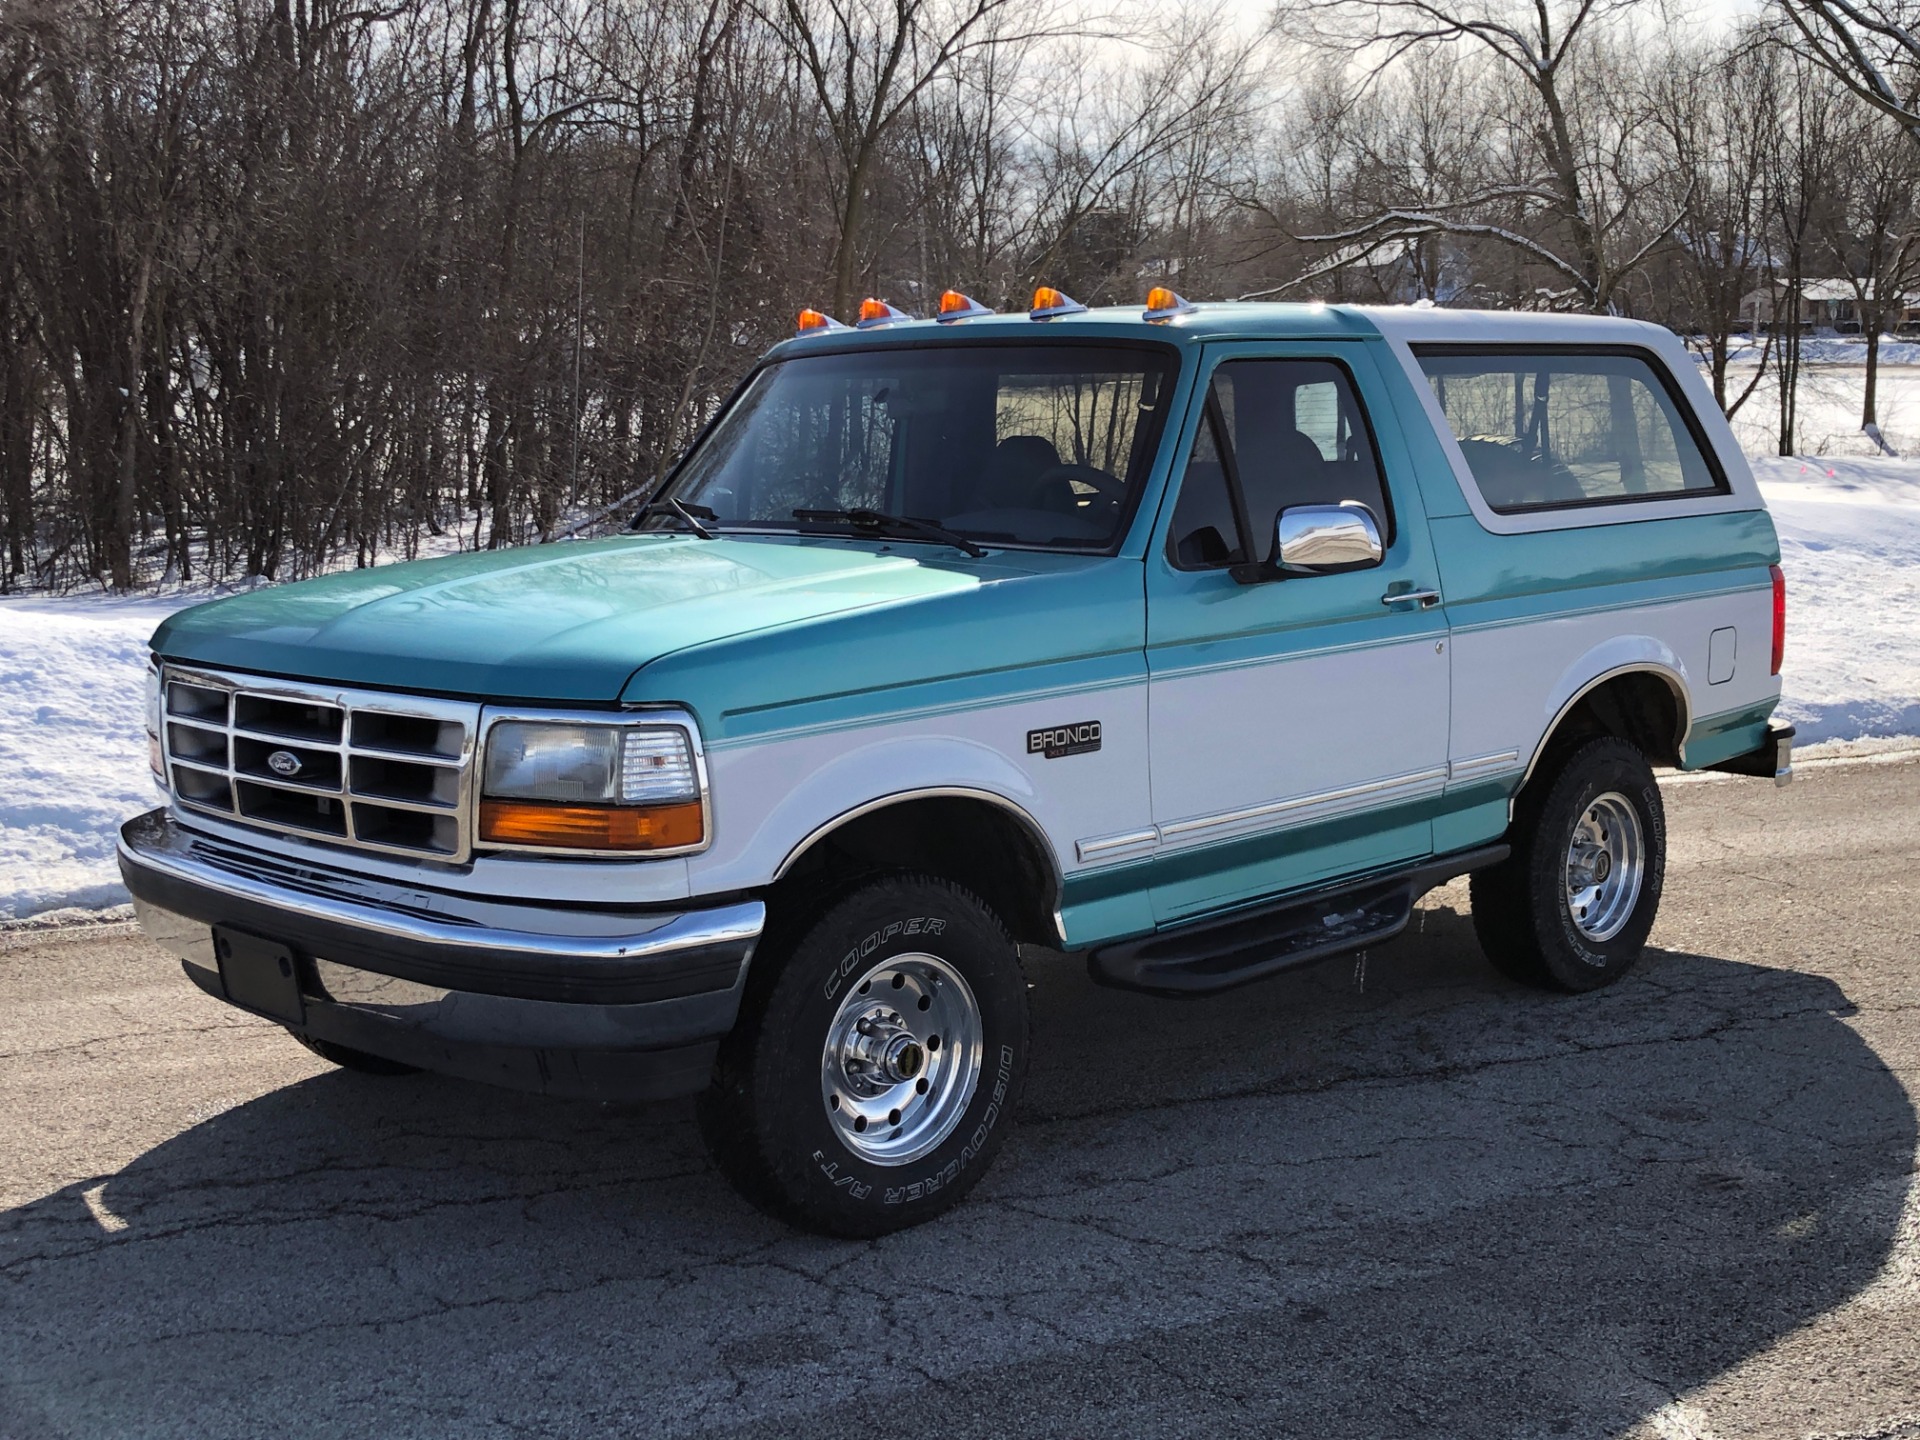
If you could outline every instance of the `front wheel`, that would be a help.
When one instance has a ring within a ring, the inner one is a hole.
[[[866,882],[809,922],[770,937],[757,956],[737,1027],[722,1046],[713,1082],[698,1106],[702,1132],[717,1165],[742,1194],[766,1212],[805,1229],[842,1236],[875,1236],[933,1218],[959,1201],[981,1177],[1005,1137],[1026,1064],[1028,1037],[1026,984],[1015,947],[996,916],[972,894],[946,881],[924,876],[893,876]]]
[[[1641,752],[1623,740],[1607,737],[1588,741],[1560,755],[1556,768],[1536,777],[1517,805],[1509,860],[1472,876],[1470,894],[1473,922],[1482,947],[1497,969],[1514,979],[1544,988],[1578,992],[1596,989],[1621,978],[1639,958],[1654,922],[1663,886],[1666,837],[1663,806],[1654,774]]]

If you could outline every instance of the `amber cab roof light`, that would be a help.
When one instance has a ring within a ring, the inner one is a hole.
[[[960,291],[949,289],[940,296],[937,318],[941,323],[951,323],[972,318],[993,315],[994,311]]]
[[[1158,285],[1148,291],[1144,319],[1153,323],[1160,323],[1178,316],[1191,313],[1199,308],[1170,288]]]
[[[1045,320],[1060,316],[1085,312],[1087,307],[1055,288],[1048,286],[1041,286],[1035,290],[1029,314],[1033,320]]]
[[[849,328],[823,312],[809,308],[800,310],[796,323],[796,334],[801,336],[831,331],[841,331]]]
[[[861,329],[871,329],[911,321],[914,317],[898,309],[884,300],[869,297],[862,301],[856,328]]]

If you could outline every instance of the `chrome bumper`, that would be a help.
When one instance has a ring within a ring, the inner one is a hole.
[[[731,1029],[766,909],[758,899],[676,913],[595,910],[489,899],[369,880],[366,876],[236,848],[181,828],[162,809],[124,825],[118,846],[121,870],[146,933],[181,958],[190,978],[214,996],[230,1000],[215,951],[214,928],[223,927],[285,946],[297,964],[302,1016],[291,1028],[427,1068],[521,1088],[613,1098],[678,1093],[701,1087],[718,1040]]]

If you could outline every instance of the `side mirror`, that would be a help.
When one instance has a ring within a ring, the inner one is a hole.
[[[1284,508],[1276,518],[1273,569],[1284,575],[1306,575],[1336,573],[1378,565],[1383,561],[1384,547],[1378,522],[1369,508],[1358,502],[1348,501],[1335,505],[1300,505]]]

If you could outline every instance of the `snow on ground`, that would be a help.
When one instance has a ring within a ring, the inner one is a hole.
[[[1920,462],[1896,459],[1802,459],[1767,457],[1752,461],[1781,537],[1782,567],[1788,579],[1788,617],[1783,716],[1799,729],[1799,743],[1870,736],[1920,735]]]
[[[120,600],[91,595],[49,599],[0,599],[0,775],[7,777],[0,789],[0,919],[12,919],[70,906],[101,907],[126,901],[114,860],[114,840],[120,821],[158,802],[146,755],[142,710],[148,638],[163,617],[190,601],[184,598]]]
[[[163,617],[206,593],[124,600],[98,595],[0,600],[0,773],[9,777],[0,795],[0,923],[71,907],[101,907],[125,901],[113,857],[115,832],[121,820],[158,802],[147,768],[141,711],[147,639]],[[1789,601],[1784,717],[1799,727],[1799,743],[1920,734],[1920,460],[1767,457],[1752,462],[1781,533]],[[1920,366],[1907,370],[1914,423],[1920,433]],[[1812,411],[1837,419],[1843,402],[1815,398]]]

